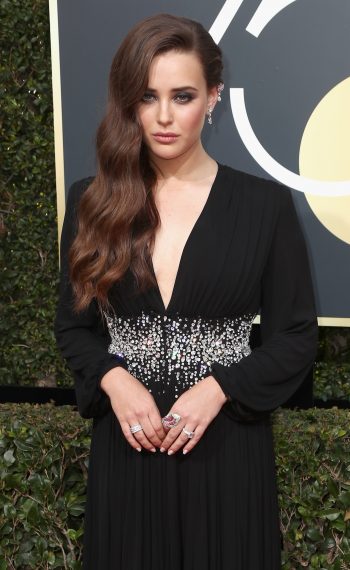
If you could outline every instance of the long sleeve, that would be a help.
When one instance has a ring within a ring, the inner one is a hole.
[[[114,355],[108,354],[109,334],[101,319],[97,304],[93,301],[85,312],[76,313],[73,309],[73,292],[69,281],[68,252],[77,230],[77,219],[76,215],[77,207],[80,197],[91,181],[91,179],[84,179],[74,183],[69,190],[61,241],[61,250],[60,293],[54,328],[57,344],[74,375],[75,389],[79,413],[85,418],[101,416],[111,407],[109,398],[100,386],[101,378],[111,369],[120,365]]]
[[[301,384],[313,364],[316,355],[318,332],[312,284],[306,247],[295,209],[290,191],[284,187],[273,197],[280,200],[277,219],[263,272],[261,286],[261,336],[262,344],[239,362],[230,366],[224,366],[216,362],[212,364],[212,374],[221,386],[224,392],[232,398],[232,409],[243,418],[269,412],[286,402]]]

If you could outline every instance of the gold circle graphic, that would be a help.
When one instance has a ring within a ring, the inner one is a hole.
[[[335,181],[350,180],[350,76],[331,89],[318,104],[312,113],[307,123],[301,140],[299,156],[299,166],[300,174],[306,177],[326,181]],[[333,234],[340,239],[350,244],[350,196],[341,196],[329,197],[305,194],[307,200],[314,213],[322,224]]]

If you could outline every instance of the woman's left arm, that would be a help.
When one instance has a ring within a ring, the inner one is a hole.
[[[253,350],[251,354],[232,366],[224,366],[218,363],[212,363],[212,375],[220,385],[225,393],[231,397],[233,409],[237,405],[238,415],[241,403],[250,410],[260,412],[269,412],[286,402],[298,388],[313,365],[317,349],[318,330],[310,268],[305,242],[290,191],[282,186],[277,194],[280,201],[278,217],[271,246],[262,279],[261,316],[261,331],[262,345]]]

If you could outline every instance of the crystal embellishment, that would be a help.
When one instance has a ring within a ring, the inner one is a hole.
[[[138,316],[127,316],[105,315],[111,339],[108,352],[124,358],[129,372],[136,378],[144,383],[152,394],[160,394],[172,391],[175,398],[202,379],[210,374],[212,362],[216,362],[228,366],[238,362],[251,353],[249,341],[252,324],[255,314],[248,314],[236,318],[224,317],[217,318],[174,316],[142,311]]]

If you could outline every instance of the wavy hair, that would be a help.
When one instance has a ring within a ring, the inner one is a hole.
[[[156,283],[150,264],[150,251],[154,244],[156,229],[161,222],[152,191],[156,181],[156,174],[149,160],[147,148],[143,142],[142,130],[136,114],[136,109],[147,88],[149,71],[152,61],[157,55],[173,50],[181,52],[194,52],[200,60],[208,88],[213,87],[221,82],[222,64],[221,50],[201,24],[190,19],[161,14],[145,19],[132,28],[120,46],[113,59],[109,75],[108,98],[106,113],[96,133],[97,174],[83,195],[78,206],[78,230],[69,252],[70,278],[73,290],[76,312],[86,309],[92,300],[96,299],[101,309],[108,307],[108,293],[112,285],[122,278],[129,267],[135,278],[139,292]]]

